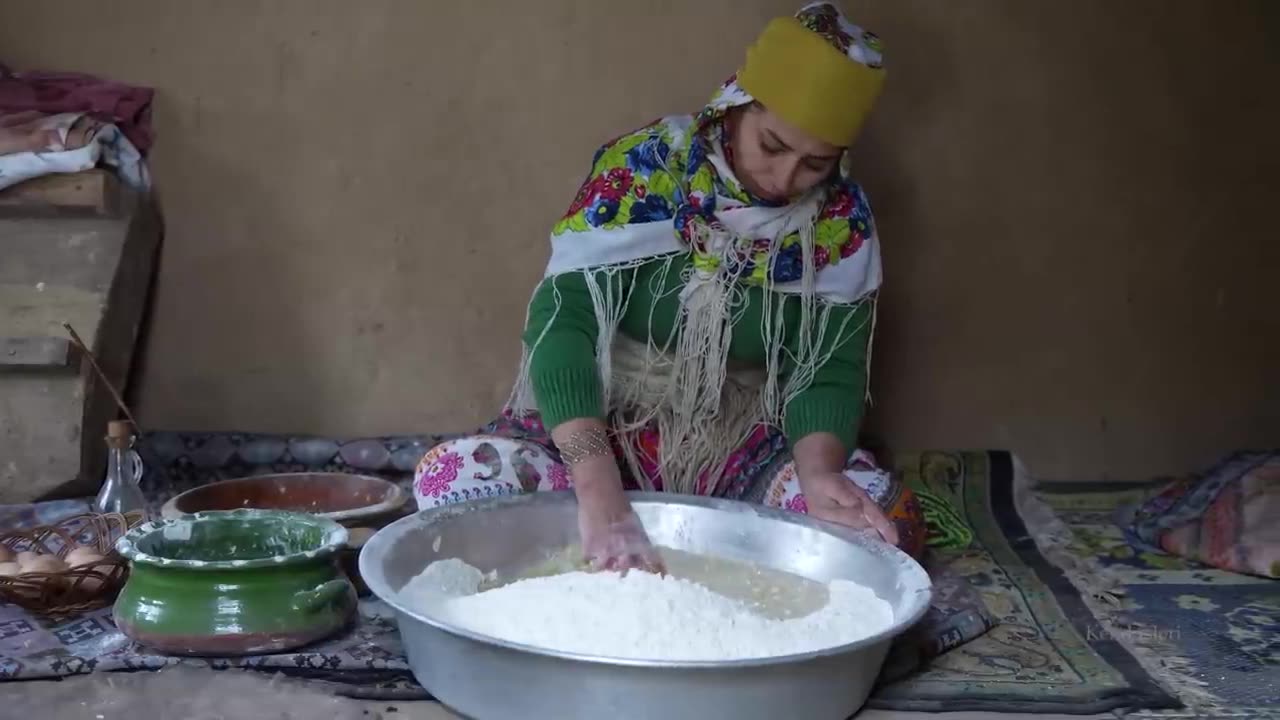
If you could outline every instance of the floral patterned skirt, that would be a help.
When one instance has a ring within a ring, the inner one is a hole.
[[[443,442],[426,453],[415,471],[414,494],[419,509],[497,495],[572,489],[571,479],[552,440],[536,412],[518,416],[508,412],[474,435]],[[699,493],[752,502],[802,513],[809,511],[784,437],[776,430],[761,425],[728,459],[717,490],[709,493],[705,483],[700,483]],[[900,548],[917,558],[925,551],[925,525],[920,506],[913,492],[876,465],[873,455],[859,449],[850,457],[844,475],[864,490],[897,526]],[[656,457],[659,444],[656,429],[649,429],[634,437],[639,457]],[[615,450],[626,488],[633,490],[642,486],[631,474],[615,438]],[[662,480],[656,464],[641,462],[641,470],[655,489],[662,491]]]

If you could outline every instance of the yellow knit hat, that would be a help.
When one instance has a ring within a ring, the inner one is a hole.
[[[881,90],[885,78],[878,37],[849,23],[830,2],[818,2],[806,6],[795,16],[771,21],[748,52],[745,64],[738,73],[737,84],[747,93],[792,125],[834,146],[847,148],[856,139]]]

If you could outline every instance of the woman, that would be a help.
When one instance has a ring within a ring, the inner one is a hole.
[[[853,25],[828,3],[819,2],[769,24],[750,51],[742,68],[698,115],[667,117],[603,145],[567,214],[552,228],[550,264],[529,305],[520,378],[504,415],[478,436],[452,441],[427,452],[416,473],[415,494],[420,508],[509,492],[574,489],[585,556],[595,569],[663,569],[624,491],[630,488],[755,500],[858,528],[871,528],[914,555],[923,549],[923,524],[916,500],[855,446],[864,407],[880,270],[877,238],[867,198],[840,165],[880,90],[883,74],[878,38]]]

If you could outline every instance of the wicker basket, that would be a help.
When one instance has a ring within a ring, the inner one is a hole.
[[[0,577],[0,601],[11,603],[50,619],[62,619],[111,605],[123,586],[128,574],[128,562],[114,551],[114,543],[130,529],[142,523],[145,518],[141,511],[125,513],[90,513],[70,517],[51,525],[0,533],[0,545],[14,552],[33,551],[63,559],[76,547],[89,547],[105,556],[102,561],[53,573],[35,572],[9,577]]]

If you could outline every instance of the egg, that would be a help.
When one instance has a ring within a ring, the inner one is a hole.
[[[0,563],[15,562],[16,554],[9,548],[0,544]]]
[[[91,547],[78,547],[67,554],[65,561],[68,566],[73,567],[77,567],[91,565],[101,562],[105,559],[103,554]]]
[[[4,562],[0,564],[0,577],[12,577],[21,573],[21,566],[15,562]]]
[[[40,555],[21,566],[23,573],[58,573],[68,569],[66,563],[54,556],[50,555]]]
[[[39,553],[32,551],[22,551],[17,554],[14,561],[24,567],[41,556]]]

